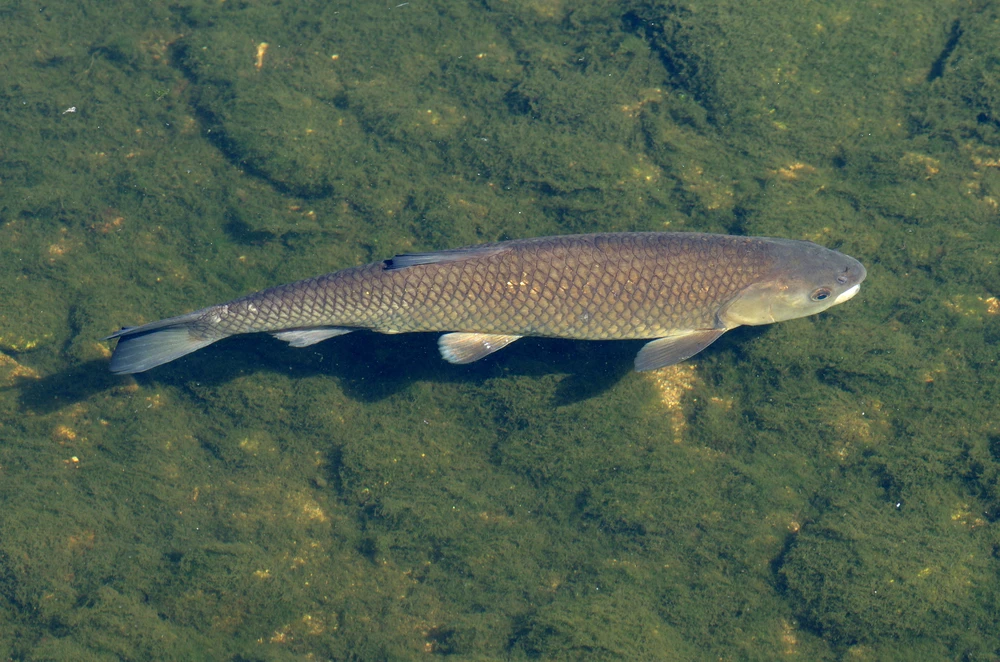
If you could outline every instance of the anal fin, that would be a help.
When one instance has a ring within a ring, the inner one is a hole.
[[[350,333],[353,329],[342,328],[338,327],[318,327],[314,328],[297,329],[275,332],[271,334],[276,338],[288,342],[290,346],[299,348],[309,346],[330,338]]]
[[[656,339],[644,345],[635,358],[635,371],[641,371],[653,370],[681,362],[700,352],[721,336],[727,329],[703,329],[690,331],[680,334]]]
[[[465,364],[473,362],[503,348],[521,337],[516,335],[507,335],[472,333],[456,333],[443,334],[439,339],[439,350],[443,358],[447,361],[454,364]]]

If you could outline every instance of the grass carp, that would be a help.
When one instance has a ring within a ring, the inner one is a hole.
[[[575,339],[651,339],[635,357],[635,370],[650,370],[683,361],[704,349],[728,330],[738,326],[767,324],[814,314],[854,297],[866,275],[865,267],[853,258],[810,242],[784,239],[693,233],[662,232],[573,235],[516,240],[428,253],[409,254],[275,287],[180,316],[123,329],[105,338],[118,340],[109,368],[116,373],[139,373],[168,362],[229,336],[265,331],[299,348],[362,328],[383,333],[446,332],[438,342],[443,359],[458,364],[473,362],[526,335]]]

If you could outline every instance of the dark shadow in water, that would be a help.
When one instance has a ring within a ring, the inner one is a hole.
[[[533,338],[521,340],[494,355],[472,364],[462,366],[450,365],[442,360],[437,349],[437,333],[385,335],[361,331],[307,348],[293,348],[266,335],[248,336],[224,341],[172,364],[135,377],[141,381],[152,379],[180,384],[194,380],[204,385],[220,384],[247,373],[256,371],[275,372],[302,377],[325,375],[339,378],[347,396],[362,402],[378,401],[404,390],[417,381],[448,383],[478,383],[501,376],[526,376],[565,375],[554,396],[560,405],[597,396],[611,387],[632,369],[632,360],[642,342],[591,342]]]
[[[437,352],[437,333],[386,335],[361,331],[307,348],[296,349],[266,335],[251,335],[228,339],[169,364],[135,376],[139,382],[160,382],[182,386],[193,381],[210,386],[221,384],[248,373],[266,371],[305,377],[325,374],[341,379],[347,396],[363,402],[376,402],[408,388],[414,381],[433,381],[445,383],[475,383],[501,376],[529,376],[564,375],[553,396],[553,405],[565,405],[595,397],[609,390],[632,370],[634,356],[646,341],[582,341],[536,338],[523,339],[503,350],[471,365],[457,366],[446,364]],[[22,409],[44,415],[126,382],[130,377],[110,374],[107,362],[98,359],[40,379],[20,378],[12,388],[19,391]],[[733,351],[732,345],[747,340],[747,335],[757,335],[762,329],[742,329],[726,334],[707,351]]]
[[[107,361],[98,360],[84,363],[64,371],[37,379],[21,377],[17,379],[14,385],[8,388],[19,392],[19,405],[24,410],[39,414],[47,414],[75,403],[85,400],[95,394],[106,390],[122,383],[122,378],[109,372]]]

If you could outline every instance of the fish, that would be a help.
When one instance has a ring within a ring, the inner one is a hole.
[[[438,341],[441,357],[453,364],[472,363],[526,336],[590,340],[649,339],[634,358],[635,371],[648,371],[681,362],[701,352],[727,331],[743,325],[763,325],[816,314],[856,296],[867,274],[864,266],[854,258],[811,242],[791,239],[682,232],[627,232],[553,236],[514,240],[432,252],[407,254],[274,287],[190,313],[116,331],[103,340],[118,339],[109,367],[114,374],[142,373],[231,336],[265,331],[297,348],[362,329],[388,334],[411,332],[445,332]]]

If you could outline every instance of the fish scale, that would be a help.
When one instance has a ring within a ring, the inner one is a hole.
[[[242,333],[269,332],[299,347],[360,328],[387,333],[430,331],[450,331],[441,341],[442,356],[457,363],[475,360],[525,335],[593,340],[653,338],[637,359],[638,370],[683,360],[706,346],[725,331],[741,324],[761,324],[812,314],[852,296],[867,272],[855,259],[806,241],[693,233],[608,233],[524,239],[423,254],[405,255],[264,290],[230,302],[112,334],[120,340],[111,364],[115,372],[140,372],[226,337]]]
[[[386,288],[385,300],[402,300],[406,307],[404,316],[383,308],[375,312],[362,303],[335,324],[402,331],[471,330],[509,335],[567,336],[590,339],[645,337],[653,329],[664,331],[711,318],[710,295],[703,287],[690,288],[711,277],[720,281],[716,296],[729,296],[741,283],[731,278],[719,260],[704,261],[700,251],[685,250],[692,239],[670,241],[661,235],[648,238],[659,241],[661,249],[652,260],[638,251],[634,241],[602,241],[601,252],[590,238],[570,237],[516,243],[480,262],[443,263],[388,272],[361,268],[367,282]],[[664,286],[668,266],[684,259],[703,260],[699,269],[682,269],[688,281],[673,278],[670,289]],[[590,259],[572,261],[573,253],[585,252]],[[744,283],[753,277],[753,271],[743,269]],[[746,247],[734,242],[732,252]],[[687,298],[699,292],[702,296]]]

